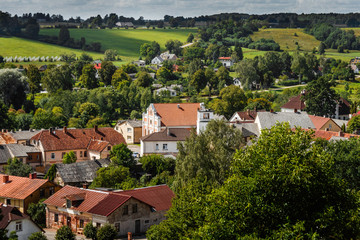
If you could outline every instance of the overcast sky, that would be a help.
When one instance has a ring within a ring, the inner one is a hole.
[[[340,13],[359,12],[360,8],[356,1],[344,0],[195,0],[105,0],[0,0],[0,10],[11,13],[12,15],[17,14],[41,12],[53,14],[61,14],[66,18],[79,16],[84,19],[99,14],[103,17],[105,14],[114,13],[128,17],[132,17],[137,18],[142,15],[146,19],[162,19],[164,15],[191,17],[195,16],[217,14],[215,13],[231,12],[257,14],[286,12],[301,13],[324,13],[335,12]]]

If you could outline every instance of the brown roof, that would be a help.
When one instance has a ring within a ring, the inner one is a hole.
[[[88,211],[91,213],[104,216],[108,216],[122,205],[132,197],[128,195],[123,195],[110,193],[106,198],[101,201],[91,209]]]
[[[67,129],[67,131],[61,130],[54,130],[50,132],[50,130],[44,130],[39,133],[30,139],[32,140],[40,140],[45,151],[67,150],[80,149],[87,149],[91,142],[91,140],[108,141],[111,145],[115,145],[123,143],[126,144],[122,134],[109,127],[101,128],[95,131],[95,128],[89,129]]]
[[[248,111],[236,112],[239,116],[242,119],[247,122],[250,121],[255,121],[257,114],[257,112],[264,112],[267,110],[246,110]]]
[[[45,179],[32,179],[25,177],[11,176],[10,174],[9,178],[9,182],[3,183],[3,178],[4,174],[0,174],[0,197],[12,198],[17,199],[25,199],[46,183],[49,181]]]
[[[329,121],[331,121],[335,124],[337,125],[332,119],[318,116],[310,115],[308,115],[310,119],[313,123],[316,129],[319,130]]]
[[[190,129],[180,128],[168,128],[158,132],[156,132],[148,135],[141,138],[142,141],[185,141],[190,135]]]
[[[332,137],[336,137],[349,138],[347,139],[354,137],[358,138],[359,136],[360,135],[346,133],[342,132],[337,132],[322,130],[318,130],[314,131],[314,137],[317,138],[322,138],[329,141]],[[308,129],[302,129],[305,131],[312,131],[314,130]]]
[[[89,146],[88,145],[88,150],[91,150],[100,152],[106,148],[108,146],[109,142],[105,141],[91,140]]]
[[[136,189],[118,192],[120,194],[125,195],[129,195],[141,201],[146,203],[151,206],[155,207],[156,211],[166,210],[170,209],[171,205],[172,198],[176,196],[175,195],[171,189],[166,185],[157,185],[159,186],[155,186]]]
[[[161,118],[161,122],[163,126],[196,126],[197,122],[197,111],[200,107],[200,103],[155,103],[157,104],[153,104],[155,108],[157,113]]]
[[[305,108],[305,102],[300,98],[304,95],[301,94],[300,95],[290,98],[290,100],[285,104],[280,108],[292,109],[295,109],[303,111]]]
[[[2,220],[0,222],[0,229],[5,229],[11,221],[14,221],[24,219],[29,219],[31,218],[27,215],[21,212],[15,207],[11,206],[7,206],[3,205],[0,204],[1,215],[3,216]]]

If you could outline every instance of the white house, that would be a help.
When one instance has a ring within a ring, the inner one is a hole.
[[[185,141],[190,135],[190,130],[183,128],[166,128],[159,132],[155,132],[149,135],[145,136],[140,139],[140,146],[141,144],[140,152],[140,156],[142,156],[150,154],[175,155],[178,153],[177,143]]]
[[[161,54],[160,53],[160,57],[164,60],[168,60],[173,61],[177,60],[177,56],[174,54],[169,53],[169,51],[167,51],[165,52]]]
[[[160,64],[165,60],[163,59],[159,56],[154,57],[151,61],[151,64],[158,65]]]
[[[160,88],[156,90],[155,91],[156,95],[161,95],[161,92],[169,92],[169,96],[172,97],[176,96],[177,94],[176,90],[175,90],[171,87],[163,87],[161,88]]]
[[[233,66],[234,62],[232,61],[231,57],[219,57],[219,62],[224,66],[228,68],[231,68],[229,67]]]
[[[0,222],[0,229],[4,229],[8,230],[7,235],[8,237],[12,231],[15,231],[17,236],[18,236],[18,240],[27,240],[28,238],[32,233],[39,232],[43,231],[43,229],[34,222],[33,222],[29,216],[19,211],[16,207],[3,205],[0,205],[1,213],[3,217],[1,221]]]
[[[144,60],[137,60],[139,61],[134,61],[133,64],[137,65],[139,67],[145,67],[146,63]]]
[[[242,88],[242,86],[241,82],[238,78],[234,78],[233,81],[233,83],[234,85],[239,87]]]

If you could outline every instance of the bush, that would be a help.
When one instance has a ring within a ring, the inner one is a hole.
[[[47,240],[47,237],[41,232],[35,232],[37,233],[33,233],[29,236],[28,240]]]
[[[279,81],[278,85],[287,86],[291,86],[296,85],[300,82],[297,80],[281,80],[283,81]]]
[[[97,232],[97,240],[114,240],[117,235],[116,229],[111,225],[110,224],[106,224],[100,228]]]
[[[84,229],[84,234],[86,238],[91,238],[92,240],[96,240],[97,238],[96,239],[97,232],[97,228],[93,226],[93,224],[94,223],[90,222],[87,224],[86,225]]]
[[[58,229],[55,236],[55,240],[76,240],[76,236],[75,235],[68,226],[62,226],[62,227]]]

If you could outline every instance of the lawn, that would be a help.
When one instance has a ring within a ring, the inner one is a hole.
[[[138,59],[140,46],[145,43],[149,43],[156,40],[160,45],[162,50],[165,50],[165,42],[171,39],[176,39],[182,42],[186,42],[187,37],[190,32],[194,34],[197,32],[197,29],[186,29],[182,28],[180,29],[70,29],[70,36],[76,39],[80,39],[81,37],[85,37],[87,43],[96,42],[100,42],[102,46],[102,50],[111,49],[116,49],[124,61],[128,61]],[[59,29],[40,29],[40,35],[48,35],[57,36],[59,32]]]
[[[268,29],[261,29],[257,32],[255,32],[250,36],[254,41],[258,40],[262,38],[268,39],[272,39],[280,45],[281,50],[291,51],[295,51],[297,48],[296,41],[300,45],[300,49],[306,51],[312,51],[313,47],[318,47],[321,42],[317,40],[311,35],[304,33],[303,29],[285,28],[287,29],[271,28]]]
[[[72,49],[55,45],[43,43],[41,42],[25,39],[14,37],[0,37],[0,54],[4,57],[11,57],[20,56],[24,57],[51,56],[58,56],[63,53],[75,53],[78,57],[85,51],[74,49]],[[93,58],[99,58],[103,57],[103,54],[96,53],[90,52],[85,52],[90,54]]]

